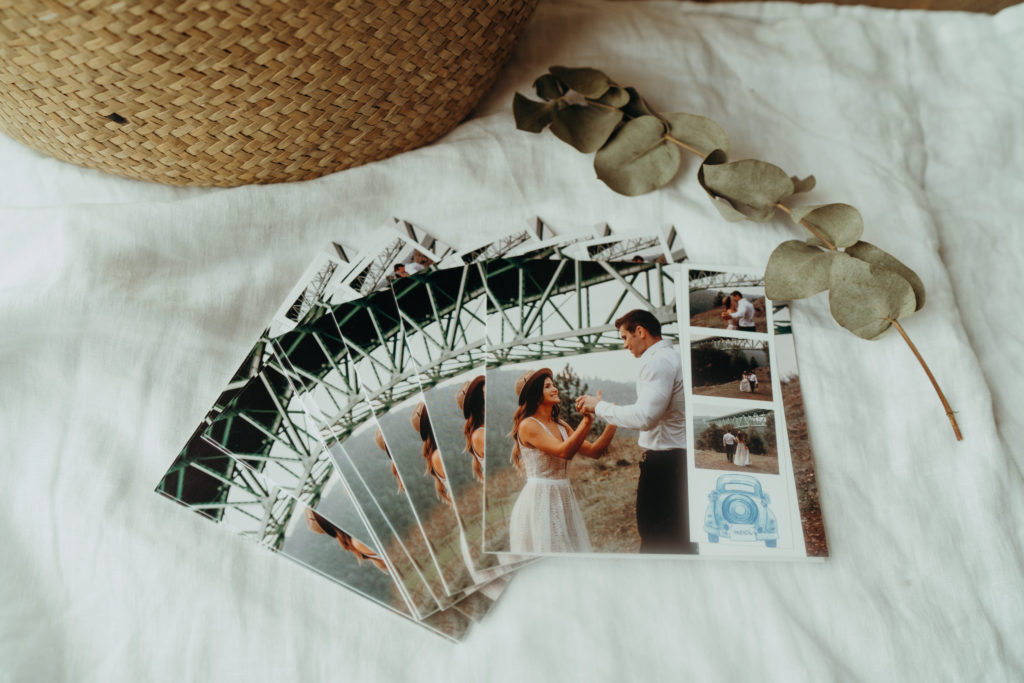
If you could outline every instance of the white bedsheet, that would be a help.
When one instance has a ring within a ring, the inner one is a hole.
[[[51,160],[0,136],[0,549],[0,681],[529,680],[1020,680],[1024,675],[1024,487],[1022,481],[1024,342],[1019,282],[1024,256],[1024,7],[991,16],[812,5],[554,2],[542,4],[502,77],[473,118],[433,146],[306,183],[231,189],[180,189],[126,180]],[[733,159],[756,157],[819,180],[807,203],[848,202],[862,210],[866,238],[897,255],[922,275],[929,303],[905,323],[956,410],[966,439],[958,445],[924,373],[896,334],[869,344],[834,325],[821,296],[794,310],[801,374],[832,558],[823,564],[548,559],[522,571],[490,616],[456,647],[158,497],[151,491],[320,243],[332,238],[352,243],[392,215],[407,218],[454,242],[471,230],[499,234],[538,214],[557,226],[606,222],[622,230],[674,223],[694,262],[762,264],[776,243],[800,234],[781,218],[767,225],[723,222],[697,185],[693,161],[669,188],[641,198],[620,198],[595,179],[590,159],[553,138],[514,130],[511,96],[553,64],[595,66],[645,94],[659,109],[710,115],[730,132]]]

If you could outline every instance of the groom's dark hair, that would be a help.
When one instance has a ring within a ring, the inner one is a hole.
[[[738,296],[742,298],[743,296],[741,292],[737,290],[733,290],[735,291],[731,292],[730,296]]]
[[[614,321],[615,328],[619,329],[624,327],[630,334],[635,333],[637,327],[644,327],[650,335],[654,337],[661,337],[661,324],[655,316],[647,310],[639,309],[633,309]]]

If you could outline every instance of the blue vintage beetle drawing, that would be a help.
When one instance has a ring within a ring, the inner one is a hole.
[[[717,480],[715,488],[709,493],[709,501],[705,516],[704,529],[710,542],[717,543],[721,539],[733,541],[764,542],[767,548],[777,547],[778,535],[776,516],[769,506],[770,498],[756,478],[745,474],[722,474]]]

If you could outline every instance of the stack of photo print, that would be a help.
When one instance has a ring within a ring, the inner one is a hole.
[[[620,235],[606,226],[569,236],[536,219],[519,232],[485,244],[447,245],[416,226],[396,219],[356,253],[334,242],[318,254],[158,484],[156,492],[448,639],[459,641],[492,607],[516,570],[549,555],[775,559],[823,558],[827,551],[800,391],[788,304],[766,300],[759,268],[692,266],[674,229]]]

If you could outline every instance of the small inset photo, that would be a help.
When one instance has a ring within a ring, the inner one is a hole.
[[[691,362],[693,393],[697,395],[772,402],[771,370],[769,363],[768,341],[759,339],[713,336],[693,334],[691,338]]]
[[[763,275],[691,269],[689,273],[689,326],[732,330],[746,332],[767,333],[766,304]]]
[[[778,452],[774,410],[760,408],[729,412],[710,410],[704,407],[699,407],[694,410],[693,422],[695,455],[695,464],[697,468],[779,474]]]
[[[777,517],[771,505],[771,497],[756,477],[747,474],[727,473],[719,476],[708,496],[703,527],[708,543],[762,544],[766,548],[778,548],[779,532]]]

